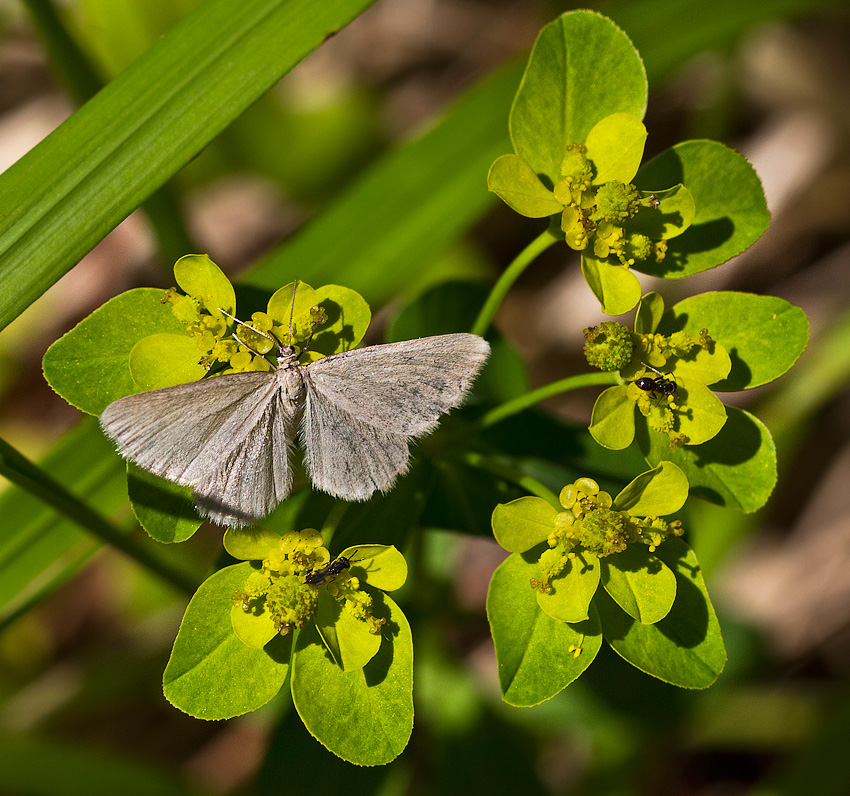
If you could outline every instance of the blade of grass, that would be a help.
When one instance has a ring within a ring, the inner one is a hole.
[[[95,244],[307,54],[374,1],[370,0],[208,0],[57,129],[0,177],[0,328],[4,327],[78,261]]]
[[[25,490],[106,543],[124,553],[177,588],[193,595],[198,582],[193,578],[152,553],[151,548],[140,544],[117,528],[113,524],[29,460],[4,440],[0,439],[0,474]]]
[[[49,503],[53,498],[46,495],[48,502],[14,483],[0,495],[0,627],[4,626],[76,573],[102,545],[99,539],[86,531],[79,522],[54,509]],[[50,473],[50,480],[60,494],[72,493],[74,501],[85,501],[86,509],[103,521],[126,501],[126,468],[92,419],[87,419],[59,441],[43,460],[37,471]],[[48,489],[49,485],[39,476],[40,489]],[[191,577],[184,574],[184,587],[188,587]],[[26,477],[27,467],[16,464]]]
[[[24,0],[36,28],[48,53],[53,70],[79,106],[97,94],[103,87],[103,83],[85,52],[79,47],[49,0]],[[151,223],[158,242],[163,265],[170,277],[172,263],[184,254],[198,249],[189,236],[184,224],[177,196],[172,186],[166,183],[149,197],[142,206]]]

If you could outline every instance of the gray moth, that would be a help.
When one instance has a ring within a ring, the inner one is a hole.
[[[119,453],[151,473],[193,489],[199,512],[219,524],[241,526],[258,522],[290,494],[292,487],[292,449],[296,435],[300,438],[306,471],[314,487],[346,501],[364,501],[377,490],[388,491],[409,463],[409,442],[434,430],[441,415],[460,404],[490,353],[488,342],[473,334],[457,333],[350,350],[302,365],[293,346],[279,345],[277,366],[273,371],[230,374],[128,396],[112,402],[99,417],[103,430],[116,443]]]

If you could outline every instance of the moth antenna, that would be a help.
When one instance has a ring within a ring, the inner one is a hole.
[[[278,347],[282,344],[276,337],[259,329],[257,329],[245,323],[217,306],[217,308],[220,312],[232,320],[236,323],[249,329],[253,332],[265,337]],[[235,333],[230,334],[238,343],[257,356],[265,359],[265,356],[250,346]]]
[[[267,338],[276,345],[280,345],[280,341],[273,335],[256,328],[242,321],[220,308],[216,308],[221,312],[236,323],[249,329],[253,332]],[[241,339],[236,338],[241,343],[245,345]],[[248,348],[247,344],[245,347]]]
[[[289,332],[287,345],[290,347],[292,346],[292,339],[293,319],[294,315],[295,299],[298,281],[296,278],[293,282],[293,292],[291,309],[290,313]]]

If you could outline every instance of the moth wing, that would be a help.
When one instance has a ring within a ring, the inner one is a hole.
[[[384,491],[390,488],[396,477],[407,469],[409,454],[407,437],[363,422],[320,392],[307,374],[304,380],[306,389],[305,407],[301,433],[306,468],[314,487],[343,500],[358,501],[367,500],[376,489]]]
[[[350,415],[367,424],[407,437],[418,437],[434,430],[441,415],[462,403],[474,380],[489,355],[490,345],[478,335],[458,333],[374,346],[341,353],[318,360],[305,368],[316,392]]]
[[[409,459],[408,441],[432,431],[442,414],[461,403],[489,353],[489,346],[482,338],[468,334],[452,334],[365,348],[335,355],[319,360],[302,369],[306,391],[302,436],[307,470],[314,486],[344,500],[365,500],[376,490],[386,491],[407,467]]]
[[[294,435],[297,404],[285,397],[275,374],[257,372],[227,375],[125,397],[110,404],[101,415],[100,422],[106,434],[116,442],[120,454],[152,473],[193,489],[200,513],[221,524],[243,525],[263,517],[289,494],[291,486],[290,448]]]

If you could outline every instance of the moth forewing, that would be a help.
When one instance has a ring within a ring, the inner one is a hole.
[[[388,491],[399,475],[406,471],[409,459],[408,442],[433,430],[442,414],[461,403],[472,382],[489,354],[489,346],[482,338],[467,334],[452,334],[371,347],[330,356],[301,368],[307,393],[302,432],[306,468],[314,486],[344,500],[366,500],[377,490]]]
[[[418,437],[435,429],[440,416],[461,403],[489,354],[489,344],[478,336],[460,333],[418,339],[348,351],[318,360],[306,367],[305,378],[309,378],[317,394],[361,421],[407,437]]]
[[[254,523],[268,514],[290,494],[292,482],[291,448],[294,437],[298,405],[285,397],[284,392],[277,387],[271,399],[260,412],[247,419],[233,438],[241,440],[234,450],[226,450],[217,470],[206,486],[194,486],[199,512],[220,524],[237,526]],[[203,473],[197,473],[197,484],[203,480]]]
[[[105,433],[116,442],[119,453],[153,474],[194,489],[200,514],[223,524],[243,525],[257,521],[288,495],[291,476],[288,447],[294,435],[298,403],[284,401],[277,373],[256,372],[228,375],[125,397],[110,404],[101,415],[100,421]]]

